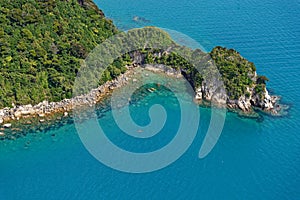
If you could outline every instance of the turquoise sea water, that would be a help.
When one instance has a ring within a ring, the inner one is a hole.
[[[242,55],[256,64],[259,73],[268,76],[270,80],[268,87],[277,94],[283,96],[283,101],[292,105],[288,116],[280,118],[264,117],[263,122],[239,118],[234,114],[228,113],[223,131],[219,141],[211,153],[205,159],[198,159],[198,153],[210,120],[210,109],[201,109],[200,129],[193,143],[186,153],[177,161],[164,169],[146,174],[130,174],[116,171],[100,163],[89,154],[80,141],[73,123],[67,124],[59,129],[37,134],[31,134],[16,141],[0,142],[0,199],[110,199],[278,199],[300,199],[300,108],[299,82],[300,68],[300,2],[296,0],[285,1],[279,0],[262,1],[254,0],[203,0],[199,1],[191,0],[141,0],[137,1],[129,0],[96,0],[97,5],[103,9],[106,15],[114,20],[117,26],[125,30],[146,25],[153,25],[182,32],[199,42],[207,51],[218,44],[237,49]],[[170,115],[161,139],[155,138],[140,144],[135,140],[125,137],[118,137],[120,131],[113,126],[113,120],[110,110],[101,116],[100,121],[111,132],[110,139],[122,147],[138,151],[145,151],[165,145],[176,129],[177,115]],[[133,113],[140,113],[145,116],[149,105],[155,102],[172,101],[172,96],[162,99],[160,95],[152,94],[131,106]],[[147,117],[140,118],[133,116],[137,123],[144,125],[150,121]],[[139,16],[151,21],[139,23],[132,21],[133,16]],[[177,113],[176,104],[167,106],[168,112]],[[24,149],[24,143],[31,141],[29,148]]]

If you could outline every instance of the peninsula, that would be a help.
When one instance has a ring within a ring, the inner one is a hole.
[[[216,89],[214,84],[204,81],[203,75],[196,70],[193,65],[175,53],[165,53],[155,49],[143,49],[128,53],[114,61],[105,72],[99,83],[99,87],[87,93],[77,97],[72,97],[72,89],[76,75],[80,69],[80,65],[89,53],[100,43],[106,39],[120,32],[114,25],[112,21],[106,18],[101,10],[90,0],[69,0],[59,1],[51,0],[45,1],[31,0],[26,2],[18,0],[14,1],[2,0],[0,4],[0,46],[1,50],[0,69],[0,121],[1,127],[7,128],[11,127],[10,121],[31,117],[42,117],[60,112],[67,116],[73,105],[92,104],[98,102],[108,91],[127,83],[130,70],[139,66],[150,65],[154,67],[165,66],[182,75],[191,83],[195,91],[195,99],[200,102],[210,102],[214,100],[213,93]],[[244,58],[235,50],[216,46],[210,53],[204,53],[198,49],[189,51],[206,56],[212,59],[221,75],[226,91],[226,97],[222,97],[228,108],[250,114],[257,109],[276,115],[280,115],[281,108],[278,102],[279,98],[269,94],[266,88],[267,77],[257,75],[255,65]],[[162,31],[161,34],[168,34]]]

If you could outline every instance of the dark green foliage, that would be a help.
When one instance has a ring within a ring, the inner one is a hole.
[[[125,73],[127,69],[126,66],[127,65],[131,64],[132,62],[131,57],[130,59],[129,54],[126,54],[119,58],[118,58],[115,60],[113,62],[110,66],[108,66],[106,70],[105,69],[100,80],[99,85],[104,84],[104,83],[113,79],[117,77],[121,74]]]
[[[145,58],[145,64],[162,64],[171,67],[176,70],[180,70],[187,80],[192,84],[194,88],[198,88],[202,84],[203,78],[201,74],[196,70],[192,63],[189,62],[184,58],[179,55],[175,52],[167,53],[162,52],[164,51],[154,50],[148,50],[143,53]],[[158,51],[161,55],[162,56],[157,56]]]
[[[96,45],[118,32],[110,20],[105,19],[103,14],[94,4],[91,0],[80,1],[81,5],[75,0],[62,1],[54,0],[0,0],[0,7],[0,89],[0,107],[10,106],[12,102],[19,104],[32,103],[37,103],[42,100],[57,101],[63,98],[70,98],[71,96],[73,82],[81,62]],[[113,70],[114,75],[125,70],[119,67],[119,70]]]
[[[243,95],[250,96],[246,91],[247,87],[251,87],[256,83],[252,80],[255,80],[255,73],[256,69],[253,63],[243,58],[239,53],[232,49],[228,49],[221,47],[215,47],[210,54],[216,65],[219,71],[222,76],[226,89],[230,99],[237,99]],[[260,92],[263,90],[259,90]]]
[[[228,49],[221,47],[215,47],[210,54],[211,58],[207,57],[208,60],[213,60],[223,80],[228,95],[230,99],[237,99],[244,95],[248,98],[252,95],[247,91],[247,88],[255,87],[256,94],[261,94],[264,92],[265,82],[269,80],[264,76],[256,76],[256,68],[253,63],[243,58],[239,53],[232,49]],[[180,70],[187,80],[192,84],[195,89],[201,86],[203,79],[204,73],[206,73],[205,69],[196,70],[193,64],[188,62],[186,59],[173,52],[169,53],[164,53],[163,51],[155,50],[144,50],[142,52],[145,58],[145,62],[148,64],[163,64],[171,67],[177,70]],[[201,60],[201,56],[205,60],[206,55],[198,49],[192,51],[190,50],[188,51],[182,47],[175,47],[178,48],[183,48],[178,51],[182,54],[186,55],[191,60]],[[156,56],[159,52],[161,56]],[[200,65],[205,67],[205,63]]]
[[[265,84],[267,83],[265,82],[270,80],[265,76],[258,76],[257,78],[257,82],[256,80],[257,84]]]
[[[85,61],[85,68],[81,68],[79,79],[76,79],[73,95],[79,95],[84,94],[99,86],[99,79],[101,85],[106,81],[116,77],[121,73],[123,73],[126,69],[125,65],[140,64],[144,64],[144,56],[142,56],[152,49],[166,49],[175,45],[170,36],[165,32],[160,29],[153,27],[147,27],[140,29],[133,29],[127,32],[121,32],[98,46],[91,52]]]
[[[264,91],[265,87],[265,85],[263,84],[257,84],[254,89],[256,90],[254,91],[258,94],[262,93]]]
[[[0,0],[0,107],[9,106],[13,103],[20,104],[37,103],[44,100],[57,101],[71,97],[75,78],[84,59],[88,54],[92,57],[86,64],[90,66],[102,60],[98,56],[97,47],[95,53],[89,54],[101,42],[118,32],[111,21],[106,19],[103,14],[91,0],[80,1],[76,0]],[[199,50],[193,50],[178,45],[173,42],[168,34],[156,28],[147,28],[126,32],[124,41],[120,35],[119,45],[128,47],[128,52],[132,49],[140,49],[138,53],[142,54],[144,64],[163,64],[180,71],[195,88],[200,87],[204,78],[209,74],[205,69],[206,64],[210,60],[208,55]],[[251,96],[245,89],[254,86],[257,94],[263,93],[267,79],[264,75],[256,78],[255,73],[256,69],[254,64],[241,57],[239,53],[233,50],[220,47],[215,47],[210,54],[222,77],[230,99],[238,99],[241,95]],[[95,67],[95,71],[90,71],[82,82],[88,86],[79,89],[78,94],[85,93],[89,86],[93,85],[90,80],[96,80],[97,84],[102,84],[118,76],[126,71],[126,65],[130,65],[134,60],[133,52],[124,55],[113,61],[109,60],[110,65],[104,72]],[[120,48],[109,49],[109,44],[106,51],[119,55]],[[172,48],[172,52],[166,52],[156,47],[163,49]],[[205,68],[196,70],[195,65],[203,66]],[[141,44],[145,44],[144,50],[139,48]],[[186,60],[192,60],[196,63],[190,63]],[[184,55],[184,58],[179,55]]]

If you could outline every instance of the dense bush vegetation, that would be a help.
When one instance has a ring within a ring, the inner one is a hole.
[[[104,18],[103,13],[95,6],[91,0],[85,0],[84,5],[80,5],[77,0],[17,0],[13,1],[9,0],[1,0],[0,3],[0,76],[0,107],[11,105],[12,102],[20,104],[36,103],[45,99],[52,101],[57,101],[62,99],[71,97],[73,81],[80,66],[80,62],[96,45],[117,32],[117,30],[111,21]]]
[[[253,63],[243,58],[238,52],[234,50],[221,47],[215,47],[211,52],[208,60],[214,62],[217,69],[221,76],[228,95],[230,99],[238,99],[242,96],[250,97],[251,94],[247,91],[247,88],[254,88],[257,94],[261,94],[264,92],[266,81],[268,81],[268,78],[264,76],[256,76],[256,68]],[[182,73],[195,88],[201,86],[203,80],[204,80],[203,76],[205,72],[204,70],[199,71],[195,69],[194,64],[187,62],[187,60],[176,53],[172,52],[168,54],[164,54],[163,51],[155,50],[148,50],[146,51],[142,51],[143,55],[145,58],[145,63],[150,64],[163,64],[169,66],[173,68],[181,71]],[[205,56],[198,50],[187,52],[185,49],[184,54],[192,60],[195,59],[195,55],[198,56],[197,60],[201,59],[201,55],[204,59]],[[160,56],[157,56],[158,52],[160,53]],[[200,65],[205,65],[204,63]]]
[[[14,1],[8,0],[0,0],[0,7],[0,86],[0,107],[9,106],[13,103],[20,104],[37,103],[44,100],[56,101],[72,97],[72,89],[76,75],[84,59],[90,55],[91,65],[97,62],[97,55],[89,54],[98,44],[118,32],[111,21],[106,19],[102,13],[91,0],[18,0]],[[134,47],[139,44],[149,45],[153,47],[163,45],[167,47],[172,46],[174,51],[169,53],[159,49],[151,48],[145,48],[138,51],[143,58],[143,64],[164,64],[180,71],[196,88],[200,87],[206,72],[196,70],[193,64],[179,55],[184,55],[191,60],[207,62],[205,58],[210,57],[199,50],[193,50],[175,44],[167,34],[158,29],[154,29],[150,33],[142,29],[136,31],[128,32],[125,40],[120,42],[126,45],[126,41],[135,41],[128,46]],[[267,78],[263,76],[256,77],[254,64],[241,57],[238,52],[220,47],[215,47],[210,54],[222,77],[230,99],[236,99],[243,95],[251,95],[246,91],[247,87],[255,86],[255,91],[259,93],[263,92]],[[134,62],[133,52],[129,52],[115,60],[111,60],[108,68],[98,77],[99,71],[89,73],[92,80],[99,77],[97,84],[102,84],[118,76],[126,71],[125,66]],[[113,52],[118,52],[119,48],[114,48]],[[82,88],[82,93],[88,88]],[[91,80],[84,80],[86,83]]]
[[[162,64],[171,67],[176,70],[180,70],[181,72],[187,80],[191,83],[194,88],[197,88],[201,86],[203,79],[202,75],[196,69],[193,64],[189,62],[184,58],[179,55],[175,50],[175,52],[165,53],[163,51],[155,50],[148,50],[143,52],[142,51],[144,58],[145,56],[145,64]],[[157,53],[160,53],[161,56],[157,56]],[[180,49],[179,52],[183,52]],[[188,56],[188,53],[184,55]]]
[[[256,93],[262,93],[265,86],[265,83],[268,79],[264,76],[260,76],[256,77],[256,68],[253,63],[245,59],[236,51],[232,49],[228,49],[221,47],[215,47],[210,54],[222,76],[228,95],[230,99],[237,99],[243,95],[249,96],[249,93],[247,91],[247,87],[251,88],[257,84],[258,84],[255,88]]]

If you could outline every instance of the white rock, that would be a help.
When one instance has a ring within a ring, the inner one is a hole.
[[[1,125],[4,121],[1,117],[0,119],[0,123]]]
[[[64,112],[64,116],[67,117],[68,116],[68,112]]]
[[[200,93],[201,92],[202,94],[202,89],[201,88],[197,88],[196,91],[198,93]]]
[[[23,106],[27,108],[31,108],[34,107],[30,104]]]
[[[22,116],[22,113],[20,111],[16,111],[14,114],[15,117],[18,118]]]
[[[0,132],[0,136],[4,136],[5,134],[6,133]]]
[[[264,107],[266,108],[264,109],[270,110],[268,109],[273,109],[274,107],[271,101],[265,101]]]
[[[9,128],[13,125],[9,123],[5,124],[2,126],[5,128]]]
[[[195,99],[198,100],[202,100],[202,92],[197,92]]]
[[[24,115],[29,115],[34,114],[34,110],[32,108],[31,110],[27,110],[21,111],[21,114]]]

